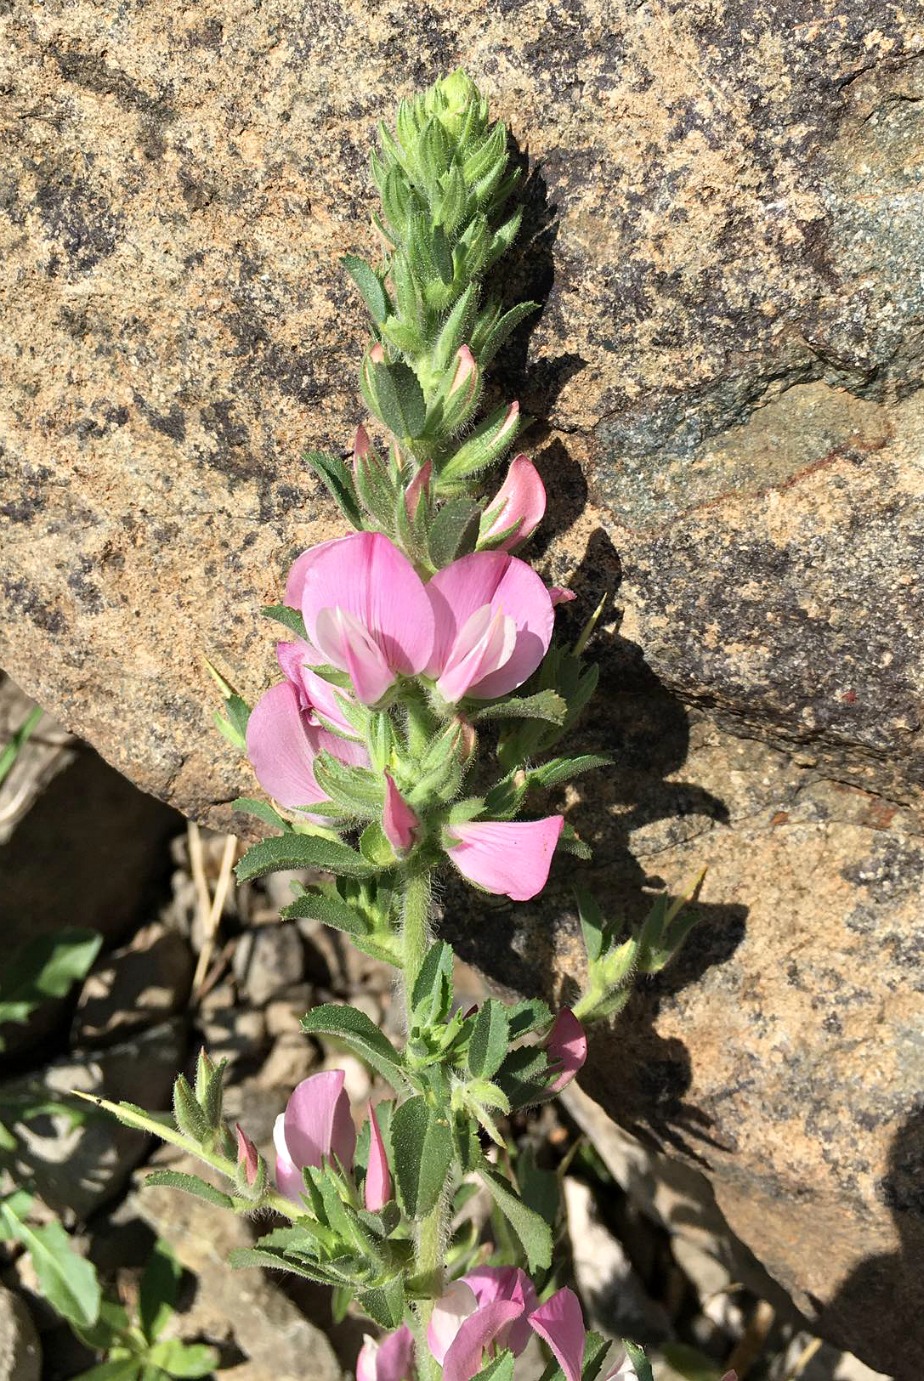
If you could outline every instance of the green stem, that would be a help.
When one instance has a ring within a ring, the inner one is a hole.
[[[405,880],[402,937],[402,951],[404,978],[405,1012],[406,1028],[410,1029],[411,999],[416,981],[425,957],[429,942],[429,923],[431,892],[429,869],[408,872]]]
[[[434,1302],[443,1292],[443,1255],[447,1231],[448,1205],[443,1195],[433,1210],[416,1225],[414,1278],[428,1290],[428,1297],[415,1305],[417,1341],[418,1375],[421,1381],[436,1381],[440,1369],[431,1357],[426,1344],[426,1330]],[[405,881],[402,940],[404,977],[403,983],[406,1027],[410,1030],[412,994],[428,948],[431,892],[430,869],[408,873]]]

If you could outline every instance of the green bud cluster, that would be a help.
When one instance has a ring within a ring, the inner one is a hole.
[[[455,440],[477,415],[485,369],[516,326],[537,307],[525,301],[506,311],[495,295],[482,302],[484,277],[517,237],[522,209],[506,209],[522,173],[509,165],[506,126],[490,122],[487,104],[461,69],[399,107],[395,131],[379,126],[379,151],[371,155],[371,171],[381,198],[381,213],[372,218],[385,244],[386,260],[377,267],[354,255],[343,260],[371,315],[372,338],[363,360],[360,379],[364,402],[415,462],[433,461],[437,489],[447,491],[500,457],[513,441],[519,421],[511,425],[508,408],[500,408],[456,454]]]

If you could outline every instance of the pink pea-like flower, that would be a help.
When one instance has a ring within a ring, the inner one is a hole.
[[[534,1286],[524,1272],[514,1267],[495,1268],[483,1267],[454,1282],[434,1307],[426,1338],[433,1357],[443,1366],[443,1381],[469,1381],[482,1368],[486,1352],[508,1349],[519,1357],[533,1332],[541,1336],[551,1349],[569,1381],[580,1381],[585,1341],[585,1331],[580,1304],[571,1289],[561,1289],[542,1305],[538,1305]]]
[[[249,718],[246,737],[247,752],[259,784],[283,807],[304,812],[305,818],[316,823],[326,823],[324,816],[312,815],[309,808],[328,799],[315,778],[314,763],[319,752],[325,751],[349,765],[368,766],[368,755],[364,746],[321,727],[302,686],[293,679],[287,679],[270,688],[256,704]]]
[[[563,816],[554,816],[534,821],[474,821],[445,827],[444,844],[448,857],[469,881],[491,893],[508,896],[515,901],[526,901],[537,895],[546,884],[556,846],[564,825]]]
[[[423,671],[431,655],[434,619],[425,587],[410,562],[384,535],[364,532],[323,543],[302,554],[292,566],[286,588],[286,603],[301,609],[309,643],[321,660],[349,674],[357,698],[365,704],[374,705],[384,697],[399,675],[413,676]]]
[[[549,647],[555,614],[549,592],[539,576],[524,561],[500,552],[475,552],[456,561],[434,575],[426,587],[434,618],[434,640],[425,670],[436,682],[436,689],[444,699],[453,704],[466,695],[482,700],[500,697],[518,688],[538,667]]]
[[[511,463],[505,481],[483,515],[479,540],[483,544],[510,529],[514,529],[500,545],[500,550],[512,552],[532,535],[544,515],[546,506],[546,490],[536,468],[525,454],[518,454]]]
[[[546,1042],[546,1050],[550,1063],[558,1072],[550,1087],[550,1092],[559,1093],[570,1083],[586,1061],[588,1045],[584,1028],[569,1008],[562,1008],[558,1013]]]
[[[276,1182],[280,1192],[296,1202],[300,1201],[304,1187],[302,1169],[319,1168],[326,1162],[337,1161],[348,1173],[352,1168],[356,1145],[356,1135],[348,1097],[344,1089],[345,1077],[343,1070],[332,1070],[310,1076],[298,1084],[289,1099],[284,1113],[279,1115],[274,1126],[274,1142],[276,1150]]]
[[[402,1326],[379,1341],[367,1336],[357,1359],[356,1372],[356,1381],[412,1381],[413,1371],[414,1339],[407,1325]]]

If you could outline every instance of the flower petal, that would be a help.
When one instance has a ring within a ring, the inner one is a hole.
[[[297,1203],[301,1203],[304,1190],[304,1183],[301,1170],[296,1167],[289,1154],[285,1138],[285,1113],[280,1113],[274,1123],[273,1137],[276,1154],[275,1179],[280,1193]]]
[[[331,665],[348,673],[356,696],[364,705],[375,705],[394,684],[395,675],[379,645],[357,617],[345,609],[327,607],[320,610],[317,616],[314,635],[316,644]]]
[[[508,662],[516,644],[517,626],[509,615],[493,611],[490,605],[485,605],[471,616],[461,628],[456,638],[436,687],[443,699],[450,703],[456,703],[476,685]]]
[[[537,1306],[537,1298],[534,1284],[522,1269],[514,1267],[480,1267],[469,1272],[464,1278],[474,1291],[480,1307],[500,1299],[520,1304],[522,1312],[498,1337],[498,1346],[511,1349],[517,1356],[524,1350],[529,1339],[530,1331],[528,1316]]]
[[[250,716],[247,729],[247,752],[259,784],[281,805],[290,809],[299,809],[328,799],[316,781],[313,766],[317,753],[323,750],[351,765],[368,765],[368,756],[365,746],[309,724],[300,707],[300,691],[288,680],[271,687],[257,703]],[[309,814],[307,818],[324,820]]]
[[[584,1028],[569,1008],[562,1008],[557,1015],[546,1043],[546,1051],[551,1064],[560,1067],[560,1071],[550,1086],[550,1092],[558,1093],[572,1080],[585,1063],[587,1057],[588,1043]]]
[[[435,618],[433,653],[427,665],[427,674],[437,678],[442,674],[461,630],[474,613],[485,605],[513,619],[517,629],[515,644],[506,664],[468,687],[468,694],[484,699],[503,695],[521,685],[539,665],[550,643],[554,618],[552,602],[543,581],[526,563],[503,552],[474,552],[436,573],[426,587]]]
[[[298,1084],[289,1099],[284,1115],[284,1142],[292,1162],[299,1168],[320,1167],[324,1160],[335,1158],[349,1171],[352,1167],[356,1142],[356,1134],[351,1115],[349,1100],[344,1088],[345,1076],[343,1070],[332,1070],[313,1075]]]
[[[412,848],[421,821],[409,805],[403,799],[390,773],[386,771],[384,775],[385,779],[385,796],[382,820],[383,832],[398,856],[405,854]]]
[[[392,1193],[392,1182],[383,1139],[374,1110],[371,1106],[369,1112],[370,1136],[370,1147],[364,1189],[364,1204],[366,1209],[372,1212],[378,1212],[390,1200]]]
[[[514,1302],[499,1300],[479,1308],[462,1324],[447,1352],[444,1360],[442,1381],[469,1381],[480,1370],[484,1351],[521,1315],[521,1306]]]
[[[580,1303],[573,1291],[566,1287],[554,1294],[529,1316],[529,1324],[549,1346],[560,1364],[568,1381],[581,1381],[581,1375],[585,1342],[585,1326]]]
[[[308,637],[317,646],[317,618],[321,610],[340,608],[358,619],[382,652],[391,671],[412,675],[424,669],[431,655],[434,619],[425,587],[408,559],[383,534],[362,532],[323,544],[310,553],[311,559],[300,558],[289,577],[293,587],[301,583],[301,605]]]
[[[303,639],[291,641],[278,643],[276,647],[277,660],[285,676],[299,690],[301,710],[312,720],[316,718],[315,711],[344,731],[350,737],[356,737],[356,732],[345,717],[339,697],[347,694],[314,672],[313,667],[323,661],[322,656]]]
[[[497,494],[485,512],[482,521],[481,541],[498,535],[518,522],[520,526],[502,543],[501,550],[512,551],[532,534],[543,517],[546,506],[546,491],[536,468],[526,455],[520,453],[512,460],[505,480]]]
[[[478,1301],[471,1286],[464,1280],[455,1280],[434,1304],[427,1332],[427,1342],[433,1357],[442,1364],[463,1323],[478,1309]]]
[[[519,822],[475,821],[449,827],[446,833],[450,841],[446,848],[447,854],[465,878],[492,893],[507,896],[516,901],[526,901],[538,894],[546,884],[555,848],[564,824],[562,816],[552,816],[537,821]]]
[[[314,776],[313,765],[318,748],[316,731],[309,727],[301,711],[299,693],[288,679],[270,688],[255,705],[250,716],[246,732],[247,753],[260,785],[283,806],[290,808],[303,807],[326,799]]]
[[[379,1341],[366,1337],[358,1358],[356,1368],[356,1381],[410,1381],[414,1347],[413,1335],[407,1325],[403,1325]]]

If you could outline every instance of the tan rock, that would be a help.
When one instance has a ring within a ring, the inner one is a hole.
[[[526,353],[512,349],[497,381],[549,424],[527,440],[548,483],[558,539],[539,550],[546,573],[582,596],[562,620],[569,626],[617,588],[622,622],[603,626],[604,691],[584,742],[615,751],[618,769],[576,799],[604,901],[637,916],[646,876],[678,885],[709,862],[701,925],[680,965],[639,996],[618,1036],[597,1039],[590,1083],[612,1113],[651,1124],[664,1141],[705,1162],[737,1230],[834,1337],[861,1338],[869,1361],[901,1367],[916,1325],[902,1295],[922,1266],[920,902],[922,432],[921,31],[914,7],[821,0],[812,8],[747,0],[677,6],[526,1],[512,22],[463,0],[448,14],[404,0],[376,8],[319,4],[310,17],[291,1],[206,3],[184,13],[160,0],[116,15],[80,0],[3,13],[6,105],[11,127],[3,179],[2,395],[0,661],[38,701],[144,787],[221,829],[250,774],[213,732],[206,655],[249,697],[272,678],[271,631],[258,618],[299,549],[340,529],[300,456],[310,446],[344,448],[361,414],[354,380],[363,318],[336,265],[341,252],[372,247],[365,157],[374,122],[403,96],[463,58],[535,162],[522,247],[504,282],[545,302]],[[544,909],[482,906],[492,920],[461,935],[466,957],[523,986],[579,972],[565,889]],[[844,1305],[849,1282],[867,1285],[864,1309]]]

